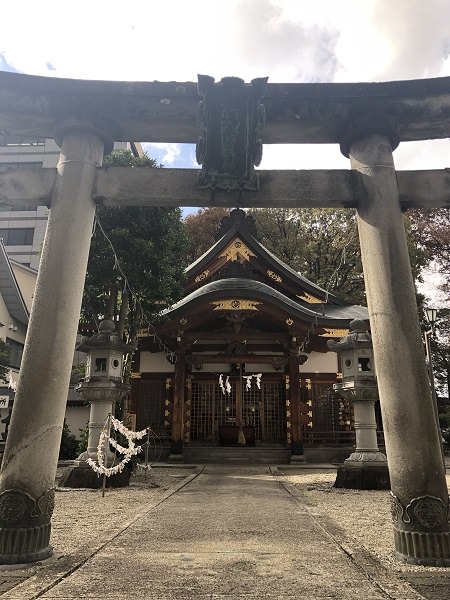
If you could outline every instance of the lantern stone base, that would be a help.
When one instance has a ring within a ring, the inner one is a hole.
[[[59,483],[59,487],[72,488],[83,488],[98,489],[103,486],[103,476],[96,473],[87,465],[85,465],[70,467],[65,473]],[[107,488],[127,487],[129,485],[131,469],[126,468],[121,472],[106,478],[105,484]]]
[[[387,463],[374,466],[373,462],[369,464],[360,463],[354,466],[343,465],[338,468],[336,479],[333,487],[338,488],[369,490],[390,490],[390,481]]]

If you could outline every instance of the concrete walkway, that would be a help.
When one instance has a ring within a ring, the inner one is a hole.
[[[2,600],[46,599],[159,600],[303,599],[378,600],[389,598],[399,600],[418,600],[424,598],[405,582],[387,570],[362,548],[355,547],[354,543],[341,537],[336,525],[319,522],[310,509],[304,505],[292,486],[282,484],[267,466],[228,466],[208,465],[197,475],[192,476],[161,503],[140,515],[105,545],[84,561],[65,565],[55,557],[47,570],[46,580],[30,580],[2,595]]]

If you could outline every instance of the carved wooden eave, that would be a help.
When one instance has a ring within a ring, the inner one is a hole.
[[[336,331],[348,328],[349,322],[355,318],[368,319],[367,309],[361,306],[343,305],[308,304],[294,301],[276,290],[260,282],[235,278],[230,278],[209,283],[189,294],[179,302],[162,313],[163,321],[157,327],[158,336],[173,348],[177,346],[188,348],[208,346],[218,351],[221,345],[232,342],[245,342],[264,352],[272,352],[277,349],[285,353],[294,339],[296,344],[301,345],[302,341],[308,339],[308,351],[327,352],[326,339],[336,337]],[[149,345],[144,343],[141,348],[153,349]]]

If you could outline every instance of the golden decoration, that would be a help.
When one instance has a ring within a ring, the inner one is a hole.
[[[326,337],[341,338],[348,334],[349,330],[347,329],[326,328],[324,328],[324,333],[319,336]]]
[[[151,335],[148,327],[147,327],[143,328],[140,328],[137,333],[138,337],[149,337],[154,335],[152,333]]]
[[[241,264],[245,261],[249,261],[250,257],[254,257],[256,256],[239,238],[235,238],[227,248],[223,252],[220,256],[224,258],[228,261],[239,261]]]
[[[245,299],[230,299],[228,300],[222,300],[211,302],[215,306],[214,310],[226,310],[230,311],[241,310],[247,310],[258,311],[257,306],[262,303]]]
[[[187,318],[183,317],[181,318],[180,318],[179,322],[182,326],[183,325],[187,324],[188,320]]]
[[[294,323],[293,319],[289,318],[287,318],[286,321],[285,321],[288,326],[294,325],[292,324]]]
[[[306,292],[303,292],[302,295],[300,295],[296,296],[300,299],[312,304],[322,303],[324,301]]]
[[[141,377],[141,373],[139,372],[132,372],[131,375],[131,379],[140,379]]]
[[[281,276],[270,270],[267,270],[267,275],[272,279],[278,283],[281,283],[282,281],[282,280]]]
[[[206,269],[200,274],[196,277],[194,281],[198,283],[206,279],[208,276],[210,272],[210,271]]]
[[[169,410],[165,410],[165,417],[169,417],[170,416],[170,412]]]

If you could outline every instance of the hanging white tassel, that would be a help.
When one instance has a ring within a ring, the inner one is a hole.
[[[225,387],[223,381],[223,376],[224,375],[220,374],[219,379],[219,386],[223,394],[225,395]]]
[[[258,389],[261,389],[261,383],[262,373],[257,373],[259,374],[255,374],[252,376],[256,378],[256,384]]]
[[[245,388],[246,390],[250,390],[251,388],[251,382],[253,375],[249,375],[251,376],[243,376],[243,379],[246,379],[246,384]]]

